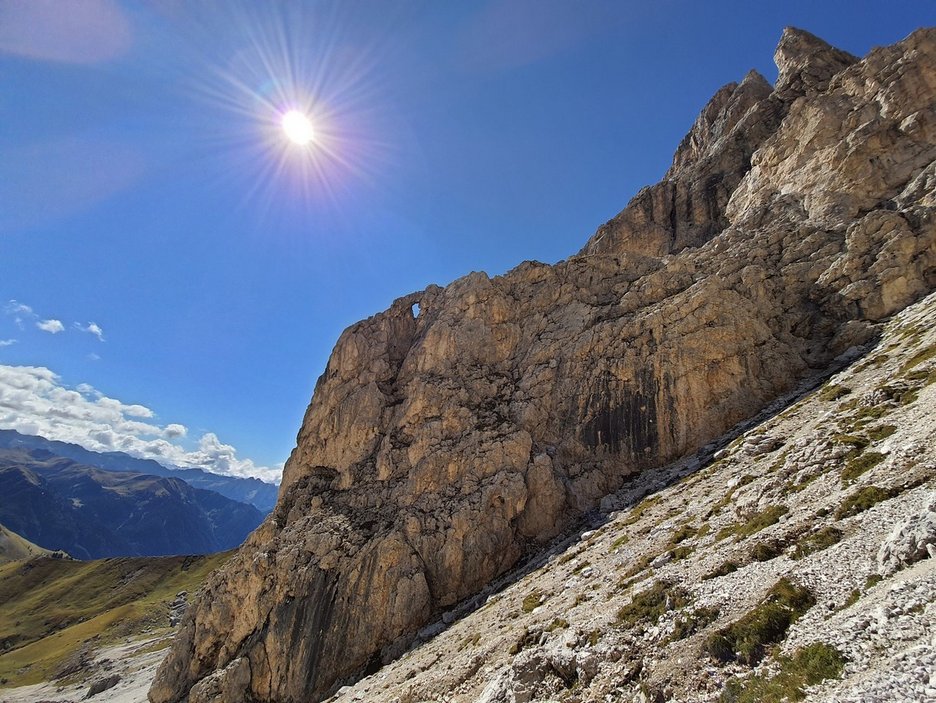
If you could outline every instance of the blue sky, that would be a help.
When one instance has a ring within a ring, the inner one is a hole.
[[[859,56],[936,20],[933,2],[642,2],[523,0],[496,2],[245,2],[0,0],[0,384],[0,427],[32,429],[100,449],[110,447],[222,471],[271,477],[290,451],[315,381],[342,329],[385,308],[398,296],[478,270],[499,274],[528,258],[552,263],[577,251],[598,225],[615,215],[641,186],[658,181],[699,110],[718,88],[755,68],[774,81],[773,51],[784,25],[798,25]],[[306,150],[288,143],[277,123],[283,109],[309,109],[318,137]]]

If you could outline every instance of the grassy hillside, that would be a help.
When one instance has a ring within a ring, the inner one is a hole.
[[[36,545],[0,524],[0,564],[4,564],[11,561],[22,560],[44,555],[50,554],[50,551]]]
[[[167,605],[182,589],[193,593],[211,571],[221,565],[231,554],[227,552],[206,556],[135,558],[117,558],[85,562],[43,558],[0,565],[0,685],[12,686],[36,683],[62,673],[69,662],[78,660],[81,649],[168,626]]]

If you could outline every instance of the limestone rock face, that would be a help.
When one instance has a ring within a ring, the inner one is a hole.
[[[429,619],[475,592],[562,530],[628,479],[699,448],[795,385],[799,377],[876,334],[876,323],[936,287],[936,163],[936,30],[922,30],[859,61],[798,30],[787,30],[776,55],[782,76],[775,91],[755,72],[717,92],[683,141],[663,182],[640,192],[620,215],[599,230],[579,255],[552,266],[529,262],[493,279],[481,272],[398,299],[388,310],[351,327],[341,336],[316,389],[285,471],[278,506],[229,563],[212,577],[188,614],[149,694],[152,703],[208,699],[221,690],[225,701],[319,701],[344,680],[399,655]]]

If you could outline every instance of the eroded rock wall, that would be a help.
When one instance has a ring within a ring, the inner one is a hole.
[[[224,701],[315,701],[340,681],[399,654],[433,616],[483,587],[635,475],[695,450],[793,386],[801,375],[875,335],[876,323],[936,287],[936,68],[936,30],[923,30],[860,61],[801,31],[787,29],[777,50],[780,78],[774,90],[756,73],[717,92],[681,145],[663,182],[640,192],[622,213],[598,231],[578,256],[552,266],[528,262],[497,278],[478,273],[401,298],[388,310],[351,327],[341,336],[315,392],[285,471],[278,507],[226,567],[214,575],[186,620],[150,691],[151,701],[221,700],[204,692],[224,689]]]

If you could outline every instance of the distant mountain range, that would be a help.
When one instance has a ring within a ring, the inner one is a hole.
[[[265,517],[255,506],[235,501],[213,491],[193,487],[179,478],[146,474],[130,471],[108,471],[82,464],[44,449],[21,447],[0,450],[0,523],[30,542],[49,550],[63,550],[79,560],[116,556],[146,556],[213,553],[237,547]]]
[[[253,478],[244,478],[219,475],[195,468],[169,468],[153,460],[136,458],[121,452],[94,452],[74,444],[51,440],[39,436],[25,435],[13,430],[0,430],[0,448],[13,449],[40,449],[85,465],[109,471],[132,472],[154,476],[179,478],[195,488],[214,491],[234,501],[252,504],[266,516],[273,508],[277,500],[278,486]]]

